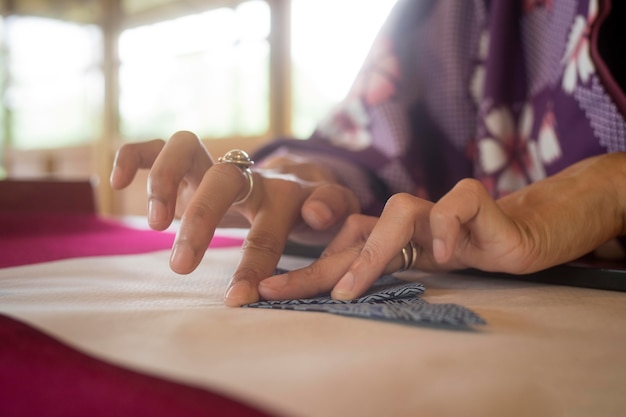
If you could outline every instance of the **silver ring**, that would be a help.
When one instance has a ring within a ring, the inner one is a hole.
[[[412,268],[416,262],[418,253],[413,242],[409,241],[407,245],[402,248],[401,254],[403,258],[403,266],[398,271],[405,271]]]
[[[223,157],[218,158],[217,163],[222,164],[226,163],[228,164],[232,164],[238,167],[246,178],[248,182],[249,186],[247,193],[241,198],[232,203],[235,204],[243,203],[251,194],[254,186],[254,182],[251,167],[254,163],[245,151],[237,149],[229,150]]]

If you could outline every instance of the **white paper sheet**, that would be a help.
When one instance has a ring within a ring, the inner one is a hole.
[[[612,416],[626,413],[626,354],[626,294],[621,293],[441,274],[419,277],[426,287],[425,299],[431,303],[461,303],[481,314],[490,324],[476,332],[464,332],[412,327],[320,313],[231,308],[222,306],[222,294],[240,257],[240,249],[210,249],[196,272],[186,276],[175,275],[168,268],[169,250],[149,254],[75,259],[0,270],[0,311],[23,320],[96,357],[148,373],[201,386],[224,393],[280,415],[297,416],[478,416],[495,415],[518,416]],[[309,261],[286,257],[280,265],[290,270]]]

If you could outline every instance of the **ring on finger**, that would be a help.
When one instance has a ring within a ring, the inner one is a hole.
[[[402,248],[401,253],[403,261],[403,264],[399,271],[405,271],[413,267],[417,259],[418,252],[413,242],[409,241],[407,245]]]
[[[242,197],[234,202],[232,204],[240,204],[247,200],[251,194],[254,186],[254,182],[251,167],[255,163],[244,150],[234,149],[229,151],[222,157],[218,158],[217,163],[220,164],[232,164],[238,167],[246,178],[249,186],[246,194]]]

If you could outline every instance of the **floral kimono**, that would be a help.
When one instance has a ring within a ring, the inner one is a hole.
[[[333,167],[341,181],[357,193],[365,213],[378,214],[391,193],[406,192],[435,201],[462,178],[472,177],[481,181],[493,196],[497,198],[557,172],[582,159],[607,152],[626,151],[626,59],[625,24],[626,2],[614,0],[400,0],[378,36],[362,69],[346,98],[323,120],[309,140],[282,139],[258,151],[257,158],[285,150],[307,155]]]

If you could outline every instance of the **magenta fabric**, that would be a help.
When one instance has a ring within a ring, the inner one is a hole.
[[[0,212],[0,267],[6,267],[37,263],[68,258],[107,255],[135,254],[171,248],[174,238],[174,233],[135,229],[120,223],[91,214],[26,213]],[[209,247],[226,247],[241,246],[243,240],[216,236]]]
[[[249,406],[214,392],[134,372],[88,356],[17,320],[0,315],[0,417],[108,416],[160,417],[197,416],[259,417],[268,415]],[[136,229],[93,215],[25,213],[0,212],[0,268],[76,257],[141,253],[170,248],[174,238],[173,233]],[[214,237],[210,247],[241,246],[241,239]]]
[[[83,354],[31,327],[6,316],[0,315],[0,416],[7,417],[74,417],[124,416],[143,417],[194,417],[199,416],[260,417],[269,415],[222,395],[192,386],[172,382],[118,367]]]

